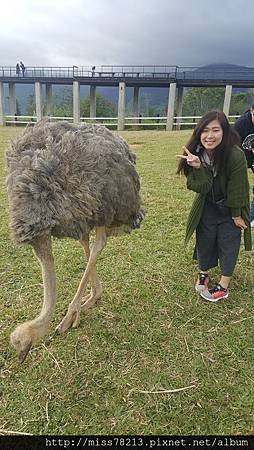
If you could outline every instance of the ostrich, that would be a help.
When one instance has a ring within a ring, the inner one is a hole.
[[[98,254],[104,247],[108,236],[138,228],[144,217],[144,211],[140,206],[139,192],[140,188],[139,178],[135,168],[135,157],[124,140],[102,126],[85,124],[77,126],[65,122],[53,123],[45,119],[33,126],[29,126],[9,147],[6,152],[7,186],[11,221],[10,225],[13,239],[17,244],[30,244],[41,265],[44,295],[41,311],[37,317],[21,324],[11,333],[10,341],[18,353],[20,362],[24,361],[33,344],[45,335],[56,303],[56,280],[51,242],[51,237],[63,238],[67,237],[77,239],[81,244],[87,259],[87,264],[76,293],[65,316],[56,329],[55,333],[62,333],[72,327],[78,327],[80,320],[80,311],[92,307],[102,294],[102,288],[96,272],[96,262]],[[91,283],[91,292],[82,302],[82,298],[89,279]],[[89,238],[92,229],[96,230],[94,242],[90,251]]]

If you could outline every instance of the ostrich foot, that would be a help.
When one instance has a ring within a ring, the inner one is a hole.
[[[54,333],[55,335],[64,333],[66,331],[70,328],[76,328],[79,326],[80,320],[80,309],[77,309],[73,310],[69,309],[66,315],[60,323],[56,328]]]

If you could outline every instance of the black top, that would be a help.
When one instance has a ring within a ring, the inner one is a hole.
[[[209,192],[207,193],[206,197],[206,201],[208,201],[210,203],[215,203],[220,201],[224,198],[223,193],[221,189],[218,176],[215,176],[213,179],[213,183],[211,188]]]
[[[254,134],[254,125],[252,121],[252,117],[250,111],[247,111],[247,112],[237,119],[237,120],[234,126],[236,130],[240,136],[241,140],[242,144],[244,140],[249,134]],[[247,160],[247,164],[249,168],[252,168],[254,163],[254,154],[250,151],[243,149],[244,152]]]
[[[250,134],[254,134],[254,125],[252,121],[252,117],[250,111],[247,111],[247,112],[237,119],[234,126],[241,138],[241,142]]]

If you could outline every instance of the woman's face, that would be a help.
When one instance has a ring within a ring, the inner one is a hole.
[[[218,120],[214,120],[210,122],[209,122],[207,126],[205,127],[201,133],[200,140],[203,147],[208,151],[213,151],[221,142],[223,138],[223,131],[221,126]]]

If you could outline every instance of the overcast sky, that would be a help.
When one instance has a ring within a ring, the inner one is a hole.
[[[128,65],[158,64],[186,66],[200,66],[212,63],[227,63],[245,65],[254,68],[253,34],[254,0],[47,0],[8,0],[0,3],[0,65],[14,65],[21,60],[28,66],[85,66],[109,64]]]

